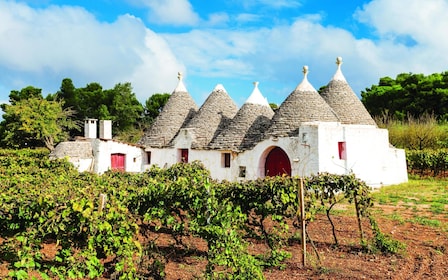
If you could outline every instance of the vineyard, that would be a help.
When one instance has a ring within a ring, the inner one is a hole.
[[[213,181],[205,168],[198,163],[178,164],[166,169],[154,168],[147,172],[138,174],[111,172],[102,175],[79,173],[65,160],[50,161],[45,151],[36,150],[0,150],[0,261],[7,265],[7,275],[0,276],[19,279],[163,279],[166,274],[165,269],[168,251],[161,247],[157,239],[158,234],[168,235],[173,241],[171,246],[193,254],[197,251],[186,240],[196,239],[203,243],[206,249],[196,254],[205,260],[203,269],[198,277],[209,279],[264,279],[266,270],[282,268],[291,255],[286,249],[291,241],[300,239],[299,225],[302,219],[311,227],[317,215],[323,215],[331,226],[328,235],[332,236],[334,247],[339,245],[338,230],[351,225],[339,224],[332,216],[335,205],[342,201],[354,206],[359,239],[356,247],[367,253],[395,254],[404,249],[404,245],[382,233],[371,213],[372,201],[368,186],[351,175],[320,174],[303,179],[305,207],[305,217],[298,215],[299,203],[298,193],[300,182],[299,178],[275,177],[254,181],[234,183]],[[248,249],[253,242],[265,244],[268,249],[261,253],[255,253]],[[319,254],[313,244],[313,236],[308,236],[311,249],[307,252],[319,260]],[[45,253],[43,249],[52,245],[55,251],[51,254]]]

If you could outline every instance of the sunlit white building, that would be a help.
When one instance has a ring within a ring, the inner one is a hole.
[[[407,182],[407,170],[404,150],[394,148],[389,144],[388,131],[378,127],[359,99],[348,84],[341,71],[342,60],[338,57],[336,73],[320,95],[307,80],[308,70],[305,65],[303,79],[274,113],[259,89],[258,83],[254,83],[254,89],[240,109],[230,97],[222,85],[217,85],[199,109],[186,89],[180,74],[178,84],[158,117],[137,145],[119,143],[107,137],[96,138],[88,135],[89,128],[95,130],[97,125],[86,121],[86,134],[82,142],[88,142],[92,148],[90,167],[85,169],[86,163],[78,163],[79,171],[90,170],[100,173],[112,168],[135,172],[147,170],[151,165],[166,167],[179,162],[201,161],[210,171],[213,178],[227,181],[247,180],[285,174],[293,176],[306,176],[322,172],[341,174],[353,173],[372,187]],[[64,142],[59,145],[53,154],[58,157],[66,155],[73,159],[70,155],[61,152],[64,145],[74,145]],[[107,131],[111,123],[106,123]]]

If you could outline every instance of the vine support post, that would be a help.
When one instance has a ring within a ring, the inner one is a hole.
[[[356,193],[354,195],[354,200],[355,204],[356,212],[358,223],[359,230],[360,232],[361,244],[363,244],[365,240],[364,237],[364,232],[362,226],[361,216],[360,212],[359,205]]]
[[[107,195],[102,193],[101,193],[99,197],[98,209],[98,213],[99,212],[101,213],[104,208],[105,208],[107,200]]]
[[[301,226],[302,250],[303,253],[302,258],[302,263],[305,268],[306,264],[306,225],[305,212],[304,191],[303,178],[299,178],[299,197],[300,217]]]

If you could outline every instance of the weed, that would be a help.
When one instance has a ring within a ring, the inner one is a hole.
[[[392,213],[394,214],[389,214],[387,217],[391,219],[391,220],[398,221],[400,225],[401,224],[404,224],[405,220],[401,215],[397,213]]]
[[[436,227],[440,227],[441,225],[441,221],[427,218],[428,217],[415,217],[408,220],[411,221],[409,222],[415,223],[426,226]]]
[[[433,202],[432,204],[431,202],[430,209],[433,214],[441,214],[445,212],[445,205],[441,203],[437,202]]]

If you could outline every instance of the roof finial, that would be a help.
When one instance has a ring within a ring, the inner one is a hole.
[[[336,59],[336,63],[338,66],[339,68],[340,66],[343,62],[342,61],[342,57],[338,56]]]
[[[269,107],[269,104],[266,98],[264,97],[263,96],[258,88],[259,81],[255,81],[254,83],[253,81],[254,88],[251,94],[245,103],[258,104],[258,105],[267,106]]]
[[[178,72],[178,81],[179,79],[177,87],[175,88],[175,92],[187,92],[187,90],[183,82],[183,76],[182,72]]]
[[[312,85],[309,82],[307,78],[307,77],[309,70],[307,65],[304,65],[302,71],[304,75],[302,82],[297,86],[295,90],[306,91],[316,91]]]
[[[341,70],[341,66],[343,62],[342,61],[342,56],[341,58],[340,56],[336,58],[337,69],[335,75],[334,73],[333,80],[335,80],[346,81],[344,76],[343,75]]]
[[[308,67],[306,64],[304,67],[303,65],[303,70],[302,71],[305,77],[307,76],[308,72],[309,72]]]

